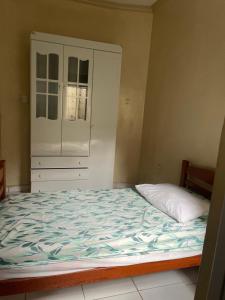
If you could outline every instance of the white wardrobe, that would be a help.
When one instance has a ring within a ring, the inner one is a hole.
[[[31,36],[31,192],[66,190],[77,188],[112,188],[113,184],[117,115],[117,107],[119,94],[121,61],[122,50],[120,46],[60,36],[34,32]]]

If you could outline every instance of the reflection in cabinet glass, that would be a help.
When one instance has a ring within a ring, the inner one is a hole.
[[[79,82],[82,83],[86,83],[87,85],[88,81],[88,77],[89,67],[89,62],[88,60],[84,61],[80,60],[79,63],[80,67],[79,65]]]
[[[36,97],[36,118],[42,117],[46,118],[46,95],[41,94],[37,94]]]
[[[58,96],[49,95],[48,98],[48,119],[52,120],[56,120],[57,119],[58,111]]]
[[[43,81],[37,80],[36,85],[36,89],[37,93],[46,93],[47,82],[45,81]]]
[[[88,91],[88,84],[89,64],[89,60],[81,60],[76,57],[70,56],[68,58],[68,83],[65,87],[64,100],[63,119],[68,121],[85,120],[87,119]]]
[[[83,98],[87,98],[88,96],[88,87],[86,86],[81,86],[81,84],[78,88],[78,96]]]
[[[69,57],[68,60],[68,82],[73,82],[73,83],[77,82],[78,65],[78,59],[75,57]]]
[[[56,82],[49,82],[48,85],[48,93],[51,94],[58,94],[58,83]]]
[[[84,99],[80,98],[79,100],[78,115],[78,119],[85,120],[86,120],[87,112],[87,99]]]
[[[39,53],[37,53],[36,56],[36,61],[37,59],[36,66],[37,66],[36,69],[36,77],[39,78],[43,78],[43,79],[47,78],[47,55],[43,55]]]
[[[59,60],[59,56],[56,54],[51,53],[50,55],[49,53],[49,69],[48,78],[54,80],[58,80],[58,72]]]
[[[68,85],[65,89],[65,94],[64,103],[63,116],[64,120],[73,121],[75,121],[77,118],[77,98],[76,100],[77,87],[72,85]]]
[[[66,120],[71,121],[82,120],[86,120],[87,112],[87,88],[82,88],[71,85],[67,85],[65,91],[64,106],[63,115],[63,119]]]

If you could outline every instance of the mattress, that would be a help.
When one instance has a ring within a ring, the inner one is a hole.
[[[206,227],[207,215],[184,224],[179,223],[154,207],[142,197],[134,189],[92,190],[81,190],[77,189],[72,191],[64,191],[52,193],[42,193],[20,194],[11,196],[0,203],[0,279],[17,278],[33,276],[46,276],[80,271],[95,268],[124,265],[194,256],[202,253]]]

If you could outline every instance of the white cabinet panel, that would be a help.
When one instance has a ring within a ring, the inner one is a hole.
[[[40,169],[59,168],[57,169],[64,168],[88,168],[89,166],[89,158],[87,157],[32,157],[31,160],[31,168],[34,169]]]
[[[64,47],[64,80],[63,103],[62,133],[62,155],[67,156],[89,156],[90,129],[91,101],[92,85],[93,54],[93,50],[73,47]]]
[[[112,188],[113,181],[115,150],[116,137],[117,117],[117,110],[120,82],[121,60],[121,54],[99,51],[94,51],[93,93],[92,96],[92,118],[91,123],[92,123],[90,151],[90,175],[89,177],[91,186],[98,188]]]
[[[89,173],[88,169],[44,169],[38,170],[32,170],[31,173],[31,180],[34,181],[41,181],[60,180],[83,180],[88,179],[88,173]]]
[[[61,86],[62,82],[63,58],[63,46],[39,41],[32,41],[31,48],[31,155],[61,155],[61,126],[62,104]]]

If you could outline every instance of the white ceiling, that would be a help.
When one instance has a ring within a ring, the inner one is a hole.
[[[149,7],[154,4],[157,0],[104,0],[104,1],[112,3],[120,4],[125,5],[130,5],[145,6],[149,6]]]

